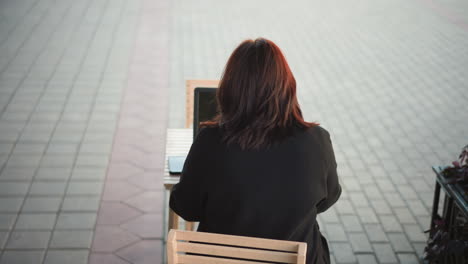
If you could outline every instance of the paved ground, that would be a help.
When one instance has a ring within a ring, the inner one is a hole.
[[[162,263],[163,197],[161,184],[166,126],[182,127],[184,123],[184,79],[218,79],[230,53],[242,39],[262,36],[272,39],[283,49],[297,79],[300,101],[307,119],[319,122],[331,132],[339,164],[340,177],[345,190],[339,203],[319,218],[333,251],[333,261],[337,263],[415,263],[426,241],[422,232],[428,225],[434,179],[429,166],[451,162],[467,141],[468,115],[462,111],[467,102],[468,36],[468,3],[459,0],[359,1],[243,1],[65,0],[0,0],[0,263]]]

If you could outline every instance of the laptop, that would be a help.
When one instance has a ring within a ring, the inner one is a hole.
[[[218,107],[216,99],[216,94],[217,88],[198,87],[194,89],[194,99],[193,134],[194,140],[199,133],[200,127],[200,122],[208,121],[212,119],[216,116]],[[176,175],[181,174],[185,160],[186,156],[169,156],[168,161],[169,173],[172,175]]]

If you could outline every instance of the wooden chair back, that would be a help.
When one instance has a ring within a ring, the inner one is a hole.
[[[238,236],[199,232],[178,230],[171,229],[168,235],[167,246],[167,254],[168,264],[253,264],[276,263],[290,263],[305,264],[307,244],[303,242],[298,242]],[[184,254],[186,253],[200,254],[201,255]]]
[[[198,87],[207,87],[211,88],[212,87],[217,88],[219,85],[219,80],[186,80],[186,121],[185,126],[186,128],[190,128],[193,124],[194,93],[194,89]]]

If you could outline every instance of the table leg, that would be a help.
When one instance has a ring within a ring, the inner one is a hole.
[[[178,229],[179,220],[179,216],[170,208],[169,209],[169,215],[168,228],[169,230],[174,229]]]

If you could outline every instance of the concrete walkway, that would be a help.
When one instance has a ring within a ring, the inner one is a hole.
[[[162,185],[166,127],[184,127],[185,79],[218,79],[230,53],[243,39],[263,36],[272,39],[282,48],[296,77],[301,105],[306,119],[320,123],[331,132],[339,165],[339,171],[344,193],[337,205],[319,217],[320,225],[330,243],[333,263],[416,263],[427,240],[422,231],[428,229],[434,181],[430,166],[450,163],[467,142],[468,126],[466,113],[468,76],[468,5],[465,1],[405,0],[387,1],[259,1],[73,0],[0,0],[0,264],[25,263],[118,263],[163,263],[163,229],[165,200]]]

